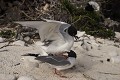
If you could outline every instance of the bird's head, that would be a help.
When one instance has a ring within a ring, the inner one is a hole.
[[[77,56],[76,54],[73,50],[69,50],[71,51],[66,53],[68,53],[68,57],[72,57],[77,58]]]
[[[75,27],[71,26],[68,28],[68,33],[69,35],[74,37],[76,40],[80,38],[79,37],[75,35],[77,35],[77,29]]]
[[[72,35],[74,38],[77,33],[77,29],[75,27],[71,26],[68,28],[68,33],[71,37]]]

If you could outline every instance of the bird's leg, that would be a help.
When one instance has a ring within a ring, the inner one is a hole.
[[[75,64],[74,66],[69,69],[76,69],[76,68]]]
[[[54,74],[59,75],[60,73],[58,70],[54,69]]]
[[[59,76],[63,78],[67,78],[68,77],[61,75],[63,74],[59,73],[61,72],[55,69],[55,72],[54,73]]]

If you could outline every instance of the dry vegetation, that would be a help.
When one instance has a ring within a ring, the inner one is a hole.
[[[84,31],[88,34],[98,37],[105,38],[113,39],[115,35],[114,31],[116,30],[119,31],[119,23],[116,22],[112,20],[109,20],[112,22],[106,21],[106,17],[109,17],[115,20],[119,21],[119,17],[115,18],[115,17],[110,15],[114,14],[115,16],[115,11],[113,11],[113,9],[117,7],[116,5],[115,7],[116,1],[105,0],[103,1],[99,0],[98,2],[99,2],[101,6],[101,10],[98,12],[92,12],[86,11],[85,12],[84,7],[89,0],[84,1],[74,0],[8,0],[10,1],[5,0],[1,0],[0,3],[0,18],[1,28],[10,27],[14,28],[14,24],[10,23],[13,21],[20,20],[37,20],[41,21],[43,19],[41,18],[56,20],[63,21],[75,26],[78,30],[83,31]],[[9,31],[11,35],[12,36],[16,35],[16,31]],[[105,16],[107,15],[106,12],[110,9],[112,10],[109,14],[109,16]],[[4,33],[6,32],[2,31],[1,30],[0,35],[3,37],[2,35],[6,34]],[[111,5],[113,6],[108,9],[109,6],[107,5]],[[118,2],[119,4],[119,1]],[[112,4],[113,3],[115,4]]]

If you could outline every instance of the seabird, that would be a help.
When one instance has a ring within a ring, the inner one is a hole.
[[[22,56],[34,56],[36,60],[40,60],[38,61],[49,63],[51,66],[52,64],[52,66],[55,70],[55,74],[59,75],[61,77],[65,77],[67,76],[63,76],[60,72],[60,71],[65,70],[71,68],[75,65],[77,55],[76,54],[73,50],[69,50],[71,51],[66,53],[68,54],[67,58],[61,56],[55,55],[51,55],[53,54],[46,56],[42,56],[39,54],[31,54],[29,53]]]
[[[40,42],[42,42],[42,44],[40,44],[40,46],[46,53],[46,55],[51,53],[54,54],[63,54],[64,52],[68,52],[70,51],[72,46],[73,46],[74,40],[74,38],[79,38],[76,36],[77,32],[76,28],[69,24],[64,22],[52,20],[46,20],[46,19],[43,21],[15,21],[15,23],[18,23],[22,25],[23,26],[31,27],[34,28],[38,29],[41,41],[40,39]]]
[[[89,1],[86,6],[85,9],[87,11],[99,11],[100,10],[100,6],[97,2],[93,1]]]

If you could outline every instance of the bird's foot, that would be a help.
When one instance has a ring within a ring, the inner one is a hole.
[[[61,74],[63,73],[59,73],[61,72],[55,69],[54,74],[55,74],[63,78],[67,78],[68,77]]]
[[[75,64],[74,66],[69,69],[73,69],[71,70],[75,69],[76,69],[76,68]]]

